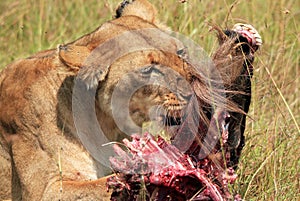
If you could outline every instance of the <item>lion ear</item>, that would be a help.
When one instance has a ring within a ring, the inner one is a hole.
[[[104,52],[101,51],[97,48],[92,51],[86,46],[82,46],[71,44],[66,45],[59,45],[57,49],[58,51],[58,56],[59,60],[69,68],[68,71],[74,73],[80,79],[84,81],[88,88],[95,88],[99,82],[103,81],[108,73],[110,65],[101,65],[103,61],[110,61],[109,58],[112,54],[112,50],[107,50],[108,48],[105,49]]]
[[[79,46],[71,44],[67,45],[60,45],[57,47],[58,55],[60,61],[70,68],[71,71],[77,71],[82,67],[83,67],[85,62],[87,58],[91,53],[91,51],[85,46]]]
[[[105,80],[110,68],[110,65],[105,66],[100,64],[95,64],[97,65],[88,65],[81,69],[78,74],[77,78],[84,82],[88,90],[89,89],[96,89],[99,83],[100,82],[104,80]]]
[[[136,16],[141,18],[149,22],[154,23],[156,22],[156,18],[157,12],[155,7],[147,0],[123,0],[120,4],[116,10],[116,18],[118,18],[124,16]]]

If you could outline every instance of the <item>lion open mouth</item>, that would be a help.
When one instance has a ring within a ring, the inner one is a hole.
[[[170,93],[165,95],[163,104],[162,104],[166,112],[166,115],[163,116],[163,121],[164,125],[168,126],[181,125],[184,114],[183,116],[183,110],[187,104],[188,103],[184,100],[180,100],[174,93]]]

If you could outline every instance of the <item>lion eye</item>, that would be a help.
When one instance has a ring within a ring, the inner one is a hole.
[[[149,67],[142,68],[141,71],[142,74],[151,74],[149,73],[153,72],[153,66],[147,66]]]
[[[154,80],[158,80],[162,81],[164,80],[163,76],[164,78],[164,73],[157,68],[158,67],[154,65],[151,65],[147,66],[139,70],[140,76],[144,78],[153,78]]]

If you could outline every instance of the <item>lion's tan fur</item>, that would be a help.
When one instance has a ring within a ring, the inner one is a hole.
[[[98,162],[96,162],[82,145],[77,137],[72,111],[72,89],[74,85],[74,79],[81,70],[85,71],[84,77],[94,76],[92,67],[84,66],[86,57],[101,44],[127,31],[154,28],[165,28],[155,17],[156,11],[154,7],[145,0],[135,0],[123,10],[121,17],[105,23],[93,32],[65,45],[59,45],[57,49],[47,50],[36,54],[28,58],[17,61],[7,66],[0,74],[0,199],[27,200],[33,201],[38,200],[110,200],[110,193],[106,192],[105,186],[106,178],[98,178],[106,173]],[[121,57],[110,66],[100,80],[96,100],[96,110],[98,121],[109,140],[121,140],[124,136],[113,121],[110,105],[113,88],[125,74],[144,66],[157,64],[168,67],[179,74],[188,81],[192,80],[194,70],[189,67],[185,60],[175,53],[179,50],[175,43],[171,48],[171,52],[164,52],[160,50],[147,50],[130,53]],[[142,93],[138,92],[132,98],[130,110],[138,112],[132,112],[132,117],[138,125],[148,120],[145,115],[154,104],[164,104],[164,96],[169,92],[156,88],[150,88]],[[200,87],[198,92],[204,95],[205,89]],[[167,72],[166,79],[172,79]],[[173,42],[170,36],[169,43]],[[223,76],[228,76],[226,71]],[[228,79],[228,84],[233,81]],[[141,98],[145,101],[141,104]],[[179,90],[181,85],[177,85]]]
[[[76,131],[72,118],[71,101],[73,78],[78,71],[80,60],[68,63],[60,57],[58,50],[54,49],[38,53],[28,58],[17,61],[6,67],[0,74],[0,154],[1,167],[0,178],[0,199],[27,200],[109,200],[110,194],[105,191],[105,178],[98,179],[98,175],[103,175],[99,166],[80,143],[76,136]],[[107,107],[109,99],[105,98],[103,94],[111,94],[111,86],[116,84],[119,78],[127,72],[139,67],[156,63],[169,66],[184,76],[188,74],[182,67],[186,65],[180,58],[157,51],[144,51],[124,56],[112,65],[109,73],[101,85],[98,94],[98,114],[98,118],[105,133],[112,133],[108,136],[110,140],[121,139],[120,132],[109,116],[111,112]],[[124,16],[106,23],[93,32],[82,37],[66,45],[83,46],[87,51],[91,51],[107,40],[125,31],[146,28],[157,28],[154,21],[154,14],[150,12],[151,21],[146,17],[134,16],[134,7],[124,12]],[[143,9],[143,1],[135,0],[139,3],[135,9]],[[152,100],[157,99],[159,95],[154,95]],[[67,58],[64,54],[60,56]],[[149,91],[150,95],[154,92]],[[138,120],[139,115],[135,118]],[[153,8],[152,12],[156,12]]]

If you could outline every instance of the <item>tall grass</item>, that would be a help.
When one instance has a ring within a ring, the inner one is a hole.
[[[300,41],[300,0],[267,0],[263,1],[259,0],[244,1],[220,0],[213,1],[203,0],[190,0],[184,4],[174,1],[153,0],[152,2],[158,7],[160,19],[174,30],[182,33],[196,41],[210,54],[217,46],[215,35],[209,29],[209,22],[229,27],[236,22],[244,22],[253,24],[262,35],[264,43],[256,58],[253,82],[253,97],[246,130],[247,141],[240,164],[238,172],[240,176],[237,184],[233,186],[233,191],[239,192],[246,200],[300,200],[300,133],[299,129],[300,119]],[[26,57],[40,50],[54,48],[59,44],[71,41],[93,30],[103,22],[113,17],[113,11],[118,2],[114,0],[79,0],[75,1],[57,0],[48,1],[42,0],[14,0],[10,1],[0,1],[0,68],[20,58]]]

